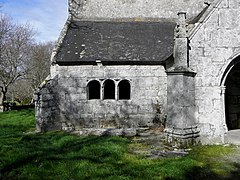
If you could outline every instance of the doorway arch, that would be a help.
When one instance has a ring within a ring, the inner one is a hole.
[[[240,129],[240,59],[239,57],[237,58],[231,62],[227,70],[229,71],[226,74],[224,85],[226,87],[225,96],[225,110],[226,122],[228,129],[229,130]]]

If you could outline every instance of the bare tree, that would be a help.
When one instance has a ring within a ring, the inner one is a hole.
[[[6,98],[6,94],[8,90],[9,85],[13,84],[17,80],[25,75],[27,71],[26,65],[29,60],[29,55],[30,47],[32,46],[34,33],[33,29],[27,24],[23,25],[18,25],[13,23],[10,18],[2,14],[0,17],[0,107]]]
[[[34,92],[49,74],[50,72],[50,62],[51,54],[53,47],[53,42],[49,42],[45,43],[41,43],[33,44],[30,51],[28,55],[29,55],[28,61],[26,64],[27,71],[26,75],[22,77],[9,86],[7,96],[7,100],[9,101],[13,101],[13,100],[24,104],[29,103],[33,100],[33,96]]]
[[[31,83],[33,90],[36,90],[37,88],[44,80],[50,73],[50,67],[51,63],[50,58],[51,60],[51,55],[54,44],[53,42],[46,42],[48,43],[43,43],[35,44],[32,48],[32,52],[30,61],[28,64],[28,68],[29,68],[27,76],[27,78]]]
[[[28,104],[32,102],[33,96],[33,90],[31,84],[31,82],[27,79],[23,78],[25,79],[20,79],[18,80],[13,84],[9,86],[7,96],[7,101],[16,102],[20,103],[21,104]]]

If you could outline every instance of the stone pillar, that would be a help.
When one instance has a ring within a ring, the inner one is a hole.
[[[185,68],[185,70],[188,66],[189,53],[188,42],[189,44],[188,36],[186,18],[186,13],[184,12],[179,12],[178,15],[179,17],[177,25],[175,29],[175,33],[174,50],[174,67],[177,68]]]
[[[178,13],[179,17],[179,21],[175,30],[175,35],[174,58],[174,63],[173,67],[167,70],[167,99],[168,97],[167,104],[167,119],[165,133],[168,143],[174,146],[183,147],[196,143],[197,137],[199,137],[199,131],[197,128],[195,117],[195,77],[196,73],[192,71],[189,67],[189,42],[187,30],[187,25],[185,21],[186,17],[186,13],[180,12],[182,13]]]
[[[222,126],[220,128],[222,129],[220,129],[223,134],[221,137],[222,143],[225,143],[225,134],[228,130],[228,128],[226,122],[226,106],[225,102],[226,104],[225,100],[226,90],[226,86],[220,86],[220,95],[221,107],[222,117],[221,115],[222,119]]]

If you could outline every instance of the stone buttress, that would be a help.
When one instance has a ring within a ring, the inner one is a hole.
[[[167,122],[165,132],[168,142],[173,145],[180,146],[186,146],[190,144],[194,144],[196,141],[196,139],[199,135],[199,131],[196,124],[195,115],[195,77],[196,73],[191,70],[189,66],[189,45],[188,32],[186,20],[186,12],[178,12],[179,18],[175,32],[174,57],[174,66],[167,70]]]

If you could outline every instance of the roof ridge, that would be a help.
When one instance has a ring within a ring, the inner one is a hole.
[[[205,22],[210,18],[213,13],[220,5],[223,1],[224,0],[216,0],[211,3],[210,4],[206,10],[199,19],[197,23],[194,24],[197,24],[191,31],[189,35],[189,39],[192,39],[194,36],[196,34],[203,24]]]

